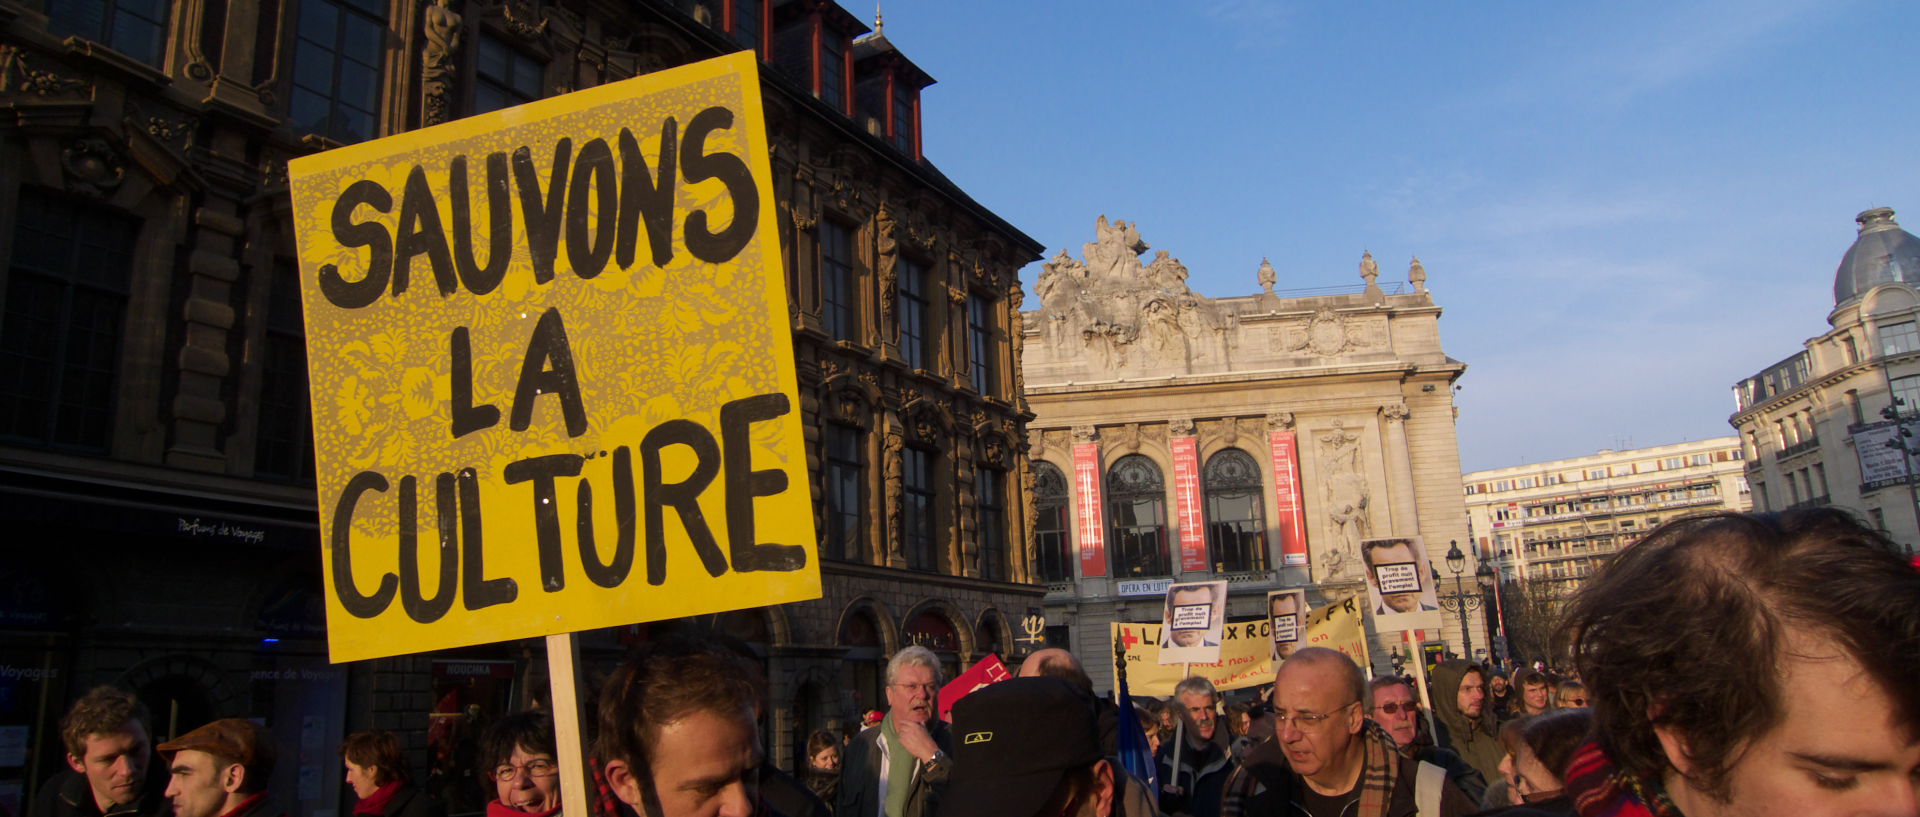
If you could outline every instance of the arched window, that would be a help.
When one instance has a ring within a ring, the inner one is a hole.
[[[1032,466],[1034,477],[1034,500],[1037,510],[1035,537],[1039,577],[1044,582],[1065,582],[1074,580],[1074,572],[1071,559],[1073,554],[1068,505],[1069,493],[1067,480],[1059,468],[1045,461],[1036,461]]]
[[[1261,474],[1253,457],[1239,449],[1229,448],[1218,452],[1209,458],[1203,472],[1203,488],[1205,496],[1209,560],[1216,573],[1259,571],[1268,569]]]
[[[1165,490],[1161,470],[1147,457],[1135,454],[1121,458],[1110,468],[1107,476],[1110,520],[1110,546],[1114,573],[1118,577],[1154,577],[1171,575],[1165,524]]]

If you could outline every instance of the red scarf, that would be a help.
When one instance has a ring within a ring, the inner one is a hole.
[[[531,812],[512,807],[498,800],[488,802],[486,810],[486,817],[552,817],[560,812],[561,807],[557,805],[550,809],[539,812]]]
[[[1665,794],[1659,782],[1642,780],[1617,767],[1594,742],[1589,742],[1577,750],[1567,770],[1563,792],[1573,800],[1579,817],[1681,817],[1680,812]]]
[[[355,805],[352,814],[357,815],[382,815],[386,807],[402,785],[398,780],[380,787],[372,794],[362,799]]]
[[[266,797],[266,792],[259,792],[247,798],[233,808],[218,816],[221,817],[234,817],[234,815],[242,814],[252,808]]]

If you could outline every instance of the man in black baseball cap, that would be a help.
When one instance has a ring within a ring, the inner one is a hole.
[[[1152,814],[1143,790],[1102,755],[1096,715],[1091,697],[1061,679],[1041,676],[1016,678],[986,686],[959,700],[953,707],[954,768],[937,813],[941,817],[1129,817],[1139,811],[1135,802]]]
[[[1010,679],[982,688],[955,703],[953,713],[955,748],[954,769],[937,817],[1018,817],[1089,814],[1104,817],[1110,812],[1114,789],[1114,769],[1104,758],[1099,747],[1095,715],[1090,699],[1065,681],[1047,676]]]

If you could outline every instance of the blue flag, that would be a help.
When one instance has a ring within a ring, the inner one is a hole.
[[[1115,678],[1118,694],[1117,751],[1122,768],[1136,779],[1142,781],[1153,798],[1157,809],[1159,788],[1156,763],[1129,692],[1123,665]]]

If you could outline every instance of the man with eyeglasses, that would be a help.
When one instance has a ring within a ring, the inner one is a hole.
[[[480,748],[484,762],[488,764],[497,799],[487,805],[487,817],[550,817],[559,811],[561,804],[561,789],[556,760],[557,745],[552,717],[544,711],[530,710],[509,715],[491,725],[483,735]]]
[[[1420,713],[1420,706],[1409,683],[1402,677],[1381,674],[1368,683],[1371,696],[1370,717],[1395,740],[1401,755],[1438,766],[1446,771],[1448,779],[1475,801],[1480,800],[1486,787],[1485,778],[1455,752],[1435,744]]]
[[[835,815],[843,817],[931,817],[952,769],[951,744],[946,725],[935,717],[936,698],[941,685],[938,658],[924,647],[909,646],[896,653],[888,663],[886,674],[889,711],[879,726],[862,732],[845,748]]]
[[[1358,666],[1337,650],[1311,647],[1299,649],[1278,670],[1272,695],[1275,735],[1249,751],[1242,768],[1227,782],[1222,817],[1401,817],[1417,813],[1425,817],[1454,817],[1475,812],[1477,804],[1446,780],[1443,769],[1401,755],[1385,730],[1365,717],[1367,684]]]

